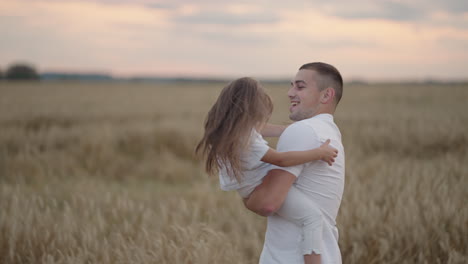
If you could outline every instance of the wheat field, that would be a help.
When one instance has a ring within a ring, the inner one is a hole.
[[[193,155],[193,149],[201,135],[204,117],[224,83],[76,83],[72,82],[14,83],[0,82],[0,263],[257,263],[262,246],[266,220],[246,210],[236,193],[219,191],[216,178],[209,178],[203,171],[201,161]],[[468,263],[468,257],[468,85],[454,84],[389,84],[361,85],[345,85],[344,96],[334,118],[341,129],[346,153],[346,185],[338,220],[343,263]],[[272,123],[288,123],[287,84],[264,84],[275,105]],[[274,147],[276,140],[271,138],[270,143]]]

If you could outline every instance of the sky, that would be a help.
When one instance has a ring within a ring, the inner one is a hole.
[[[100,72],[122,77],[156,75],[162,76],[211,77],[235,78],[245,76],[276,79],[291,78],[302,64],[315,61],[327,62],[338,68],[346,80],[356,79],[371,80],[425,80],[430,79],[453,80],[468,79],[468,0],[423,0],[401,1],[367,0],[329,1],[303,0],[273,1],[261,0],[237,1],[203,0],[194,1],[178,0],[72,0],[0,0],[0,69],[5,69],[14,62],[27,62],[36,66],[39,71],[84,72]]]

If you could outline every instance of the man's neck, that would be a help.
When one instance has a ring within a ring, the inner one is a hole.
[[[314,116],[316,116],[322,114],[329,114],[333,116],[335,111],[334,110],[336,109],[323,108],[321,109],[320,109],[316,112]]]

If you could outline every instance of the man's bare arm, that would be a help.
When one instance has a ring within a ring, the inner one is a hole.
[[[279,137],[287,127],[287,125],[276,125],[268,123],[261,129],[260,134],[264,137]]]
[[[290,188],[296,179],[294,175],[286,171],[279,169],[275,169],[268,172],[268,173],[264,178],[262,183],[258,186],[255,189],[251,194],[248,199],[244,200],[245,207],[250,210],[262,216],[268,216],[273,214],[280,208],[284,201]]]

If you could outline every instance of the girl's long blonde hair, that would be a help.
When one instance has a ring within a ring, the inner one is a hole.
[[[244,77],[236,80],[227,85],[221,92],[217,100],[208,113],[204,126],[205,130],[204,135],[196,148],[196,152],[203,155],[206,159],[205,166],[206,171],[211,175],[216,174],[221,166],[225,166],[229,175],[237,179],[239,183],[242,179],[242,168],[241,155],[249,143],[249,139],[253,129],[267,122],[273,110],[273,105],[270,98],[256,80],[248,77]]]

